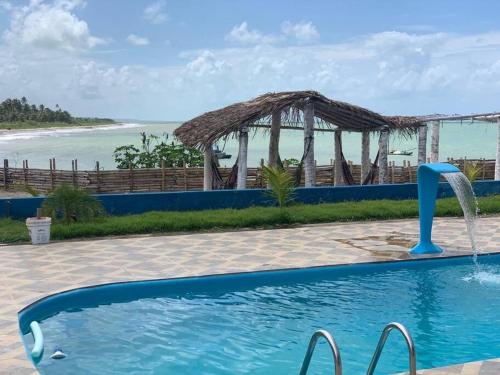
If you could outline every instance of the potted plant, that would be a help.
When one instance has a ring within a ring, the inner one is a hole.
[[[50,230],[52,221],[51,217],[43,217],[41,214],[41,210],[42,209],[38,208],[36,217],[26,218],[26,225],[33,245],[41,244],[45,244],[50,242]]]
[[[37,209],[37,218],[28,218],[26,222],[33,244],[49,243],[50,239],[50,227],[53,220],[66,225],[69,225],[76,222],[83,222],[91,220],[104,213],[103,207],[99,201],[88,192],[66,184],[63,184],[50,193],[44,201],[41,209]],[[43,213],[46,217],[41,217]]]

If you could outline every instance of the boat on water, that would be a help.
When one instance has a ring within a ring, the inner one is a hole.
[[[400,156],[409,156],[413,155],[413,151],[407,150],[391,150],[389,153],[389,155]]]
[[[213,150],[213,152],[215,157],[220,160],[221,159],[229,159],[233,156],[231,155],[226,153],[218,148],[217,144]]]

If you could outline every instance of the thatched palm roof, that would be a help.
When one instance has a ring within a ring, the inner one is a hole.
[[[359,132],[367,130],[372,131],[378,131],[384,128],[394,129],[399,131],[412,133],[422,123],[414,117],[387,117],[358,106],[343,102],[332,100],[315,91],[296,91],[291,92],[268,93],[248,101],[233,104],[224,108],[206,113],[182,124],[174,133],[184,144],[193,147],[202,148],[237,131],[243,126],[251,127],[260,122],[267,122],[274,111],[281,111],[283,120],[291,126],[302,127],[302,111],[307,101],[312,101],[318,128],[338,128],[342,130]]]

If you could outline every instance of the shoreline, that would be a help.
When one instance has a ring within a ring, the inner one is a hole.
[[[128,124],[123,122],[117,122],[115,123],[104,124],[88,125],[78,125],[58,126],[38,127],[18,129],[0,129],[0,136],[4,134],[20,133],[25,132],[41,131],[54,130],[77,129],[85,129],[104,128],[114,126],[122,126]]]

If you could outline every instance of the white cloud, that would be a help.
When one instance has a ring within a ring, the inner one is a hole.
[[[264,34],[257,30],[249,30],[246,20],[239,25],[234,26],[231,30],[226,36],[226,40],[236,43],[244,45],[259,44],[269,44],[277,42],[278,38],[272,35],[268,35]]]
[[[57,7],[68,10],[72,10],[79,7],[85,7],[86,5],[86,0],[54,0],[54,5]],[[36,3],[38,2],[40,3],[44,0],[32,0],[32,3]]]
[[[312,41],[318,39],[320,35],[315,26],[311,22],[307,22],[303,21],[294,24],[288,21],[284,21],[282,25],[282,31],[285,35],[290,36],[296,38],[300,42],[305,42]]]
[[[159,24],[164,23],[167,19],[167,15],[165,11],[166,4],[166,0],[160,0],[152,3],[145,8],[143,14],[145,19],[154,24]]]
[[[150,43],[148,38],[139,36],[135,34],[130,34],[126,39],[127,42],[133,45],[138,46],[144,46],[149,44]]]
[[[13,8],[12,4],[9,1],[5,0],[0,0],[0,10],[2,10],[9,11],[13,9]]]
[[[281,26],[281,34],[265,34],[256,29],[250,29],[248,23],[245,21],[240,24],[234,26],[225,38],[228,41],[242,45],[251,45],[274,44],[286,41],[288,37],[293,39],[300,43],[310,42],[319,39],[320,35],[315,26],[310,22],[302,21],[294,24],[288,21],[283,22]]]
[[[390,31],[360,37],[340,43],[291,46],[276,44],[265,44],[185,52],[180,56],[184,63],[157,67],[120,65],[112,66],[87,55],[61,54],[57,57],[35,54],[32,49],[19,50],[10,45],[0,46],[0,96],[26,96],[33,102],[58,103],[76,114],[153,119],[183,119],[270,91],[315,89],[330,97],[354,103],[387,114],[463,113],[499,110],[498,93],[500,89],[500,32],[484,33],[465,36],[441,33],[416,35]]]
[[[223,72],[227,65],[224,60],[217,60],[212,52],[205,50],[200,53],[196,58],[188,63],[186,67],[188,72],[195,76],[200,77],[217,74]]]
[[[10,44],[25,45],[46,50],[80,51],[95,47],[100,44],[104,44],[105,40],[91,35],[87,23],[76,16],[72,11],[76,7],[85,5],[85,1],[75,0],[59,0],[49,4],[36,0],[30,2],[29,6],[13,8],[10,29],[5,32],[4,37]]]

